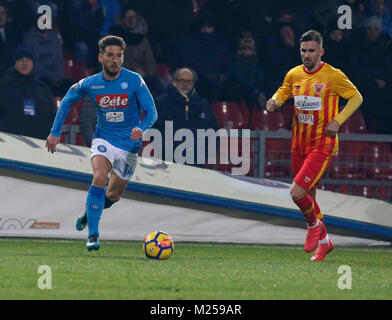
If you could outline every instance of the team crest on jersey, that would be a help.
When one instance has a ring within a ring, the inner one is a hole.
[[[320,83],[317,83],[313,85],[314,87],[314,91],[316,95],[320,95],[325,87],[325,85]]]
[[[128,88],[128,82],[124,82],[126,81],[122,82],[121,81],[120,87],[121,85],[121,88],[125,90],[126,89]]]

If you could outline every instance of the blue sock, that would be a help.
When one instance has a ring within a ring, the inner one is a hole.
[[[88,237],[95,233],[99,236],[98,226],[104,205],[105,199],[105,189],[96,187],[91,185],[88,192],[87,197],[86,206],[87,212],[88,230]]]

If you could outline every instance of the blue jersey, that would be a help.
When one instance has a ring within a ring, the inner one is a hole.
[[[97,113],[97,125],[94,138],[102,138],[118,148],[135,153],[139,151],[142,143],[141,139],[137,141],[130,139],[131,134],[133,127],[139,127],[144,132],[151,127],[157,118],[157,113],[154,101],[144,81],[140,75],[122,67],[119,78],[110,81],[104,79],[102,72],[81,80],[70,88],[62,100],[56,115],[51,131],[51,135],[59,137],[61,134],[62,127],[72,105],[88,94],[96,103]],[[145,117],[141,122],[141,116],[142,108],[145,112]]]

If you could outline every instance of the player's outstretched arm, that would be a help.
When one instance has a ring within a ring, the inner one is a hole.
[[[48,152],[54,153],[56,151],[56,147],[57,145],[60,141],[60,137],[52,136],[54,135],[49,135],[47,138],[46,142],[46,146],[48,150]]]

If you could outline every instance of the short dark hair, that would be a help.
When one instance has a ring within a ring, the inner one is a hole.
[[[311,41],[315,41],[321,45],[321,48],[323,43],[323,38],[319,31],[314,30],[310,30],[306,32],[300,37],[300,43],[305,42]]]
[[[193,81],[195,83],[197,82],[199,78],[197,74],[192,68],[188,67],[183,67],[176,69],[173,73],[172,77],[173,79],[177,79],[179,71],[180,72],[185,70],[191,73],[192,73]]]
[[[124,51],[126,46],[125,41],[120,37],[112,35],[108,35],[100,39],[98,43],[100,53],[103,54],[106,48],[106,47],[116,45],[114,46],[119,46]]]

